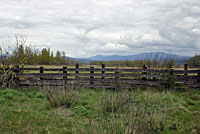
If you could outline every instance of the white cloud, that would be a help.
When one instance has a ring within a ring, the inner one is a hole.
[[[103,50],[108,51],[106,50],[112,51],[110,50],[121,51],[126,50],[129,48],[125,45],[118,44],[110,43],[105,44],[107,45],[101,46],[102,47],[99,49]]]
[[[200,34],[199,30],[200,24],[200,0],[194,0],[125,0],[74,0],[76,1],[68,0],[16,0],[0,0],[0,40],[4,40],[7,36],[12,36],[16,33],[23,33],[33,41],[38,47],[48,46],[55,51],[58,49],[63,50],[70,56],[81,57],[85,57],[100,54],[122,54],[120,55],[133,54],[148,51],[163,51],[174,50],[174,53],[192,55],[199,53],[200,39]]]

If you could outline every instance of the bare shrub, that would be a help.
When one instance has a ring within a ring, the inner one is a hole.
[[[147,65],[149,69],[154,69],[156,68],[165,69],[169,68],[169,65],[172,65],[173,68],[174,64],[174,60],[172,55],[174,54],[166,55],[162,53],[157,52],[155,53],[151,53],[145,57],[144,61],[144,65],[145,64]],[[170,63],[173,61],[173,64]]]
[[[76,102],[75,92],[74,94],[73,90],[58,89],[54,87],[54,89],[49,88],[51,87],[46,87],[45,90],[44,90],[48,101],[49,101],[51,106],[54,107],[58,107],[63,106],[67,108],[73,107]]]
[[[23,35],[16,34],[14,43],[9,46],[10,47],[9,49],[5,47],[6,46],[2,43],[0,46],[0,84],[1,88],[8,87],[12,87],[16,86],[15,79],[16,81],[15,76],[16,72],[19,71],[18,68],[22,68],[27,65],[28,59],[29,58],[31,57],[32,48],[27,46],[28,45],[29,45],[28,39]],[[13,50],[8,50],[11,49]],[[22,69],[21,71],[23,71]],[[25,47],[26,46],[28,47]],[[12,53],[9,53],[10,52]]]
[[[108,93],[104,91],[103,94],[102,98],[100,100],[98,110],[98,121],[90,121],[91,133],[97,133],[101,134],[105,133],[122,134],[120,133],[127,134],[141,134],[162,133],[164,130],[164,124],[166,119],[167,121],[167,118],[162,118],[164,117],[166,113],[160,110],[162,109],[157,105],[151,105],[148,101],[148,96],[144,98],[144,102],[142,103],[137,101],[137,99],[134,99],[135,96],[131,94],[130,95],[128,91],[122,91],[119,93]]]
[[[9,60],[8,57],[9,53],[7,49],[5,47],[3,43],[2,43],[0,47],[0,87],[2,88],[6,87],[10,87],[12,85],[14,76],[13,67],[13,66],[9,64]]]

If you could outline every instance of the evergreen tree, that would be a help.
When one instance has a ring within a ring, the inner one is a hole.
[[[56,62],[56,64],[59,65],[61,64],[61,52],[59,51],[56,52],[56,58],[55,56]]]

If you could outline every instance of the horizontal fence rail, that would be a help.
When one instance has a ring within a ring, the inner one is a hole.
[[[104,66],[103,64],[101,68],[87,67],[81,68],[78,64],[73,68],[64,67],[62,68],[42,68],[44,67],[36,68],[18,68],[15,70],[16,74],[16,78],[15,79],[18,86],[62,86],[66,88],[70,86],[79,87],[104,88],[111,88],[115,89],[126,88],[134,88],[140,86],[168,87],[172,85],[176,87],[181,87],[183,86],[191,88],[200,88],[200,70],[192,70],[188,69],[187,65],[184,66],[184,70],[164,69],[148,69],[144,64],[143,69],[138,69],[116,68],[109,68]]]

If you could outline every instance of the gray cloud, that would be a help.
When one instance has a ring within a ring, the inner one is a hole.
[[[123,55],[132,54],[149,51],[161,51],[168,52],[172,51],[175,53],[185,55],[194,55],[195,53],[199,53],[200,47],[200,1],[196,0],[150,0],[97,0],[78,0],[74,1],[70,0],[41,0],[0,0],[0,40],[5,40],[8,36],[10,37],[17,33],[25,34],[38,48],[49,46],[53,51],[60,50],[65,51],[68,56],[81,57],[86,57],[101,54],[119,54]]]

